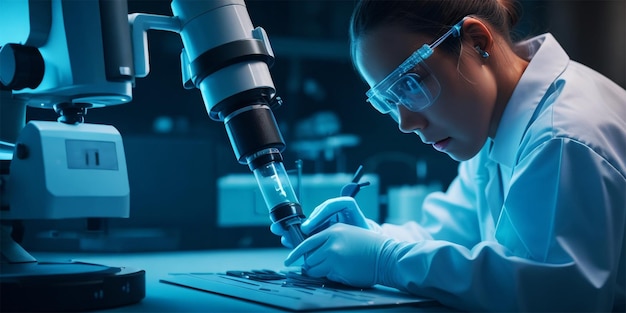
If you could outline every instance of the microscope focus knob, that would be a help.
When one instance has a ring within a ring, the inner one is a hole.
[[[36,88],[41,82],[43,78],[45,67],[43,58],[38,48],[16,44],[6,44],[0,48],[0,83],[12,90],[18,90],[26,88]]]

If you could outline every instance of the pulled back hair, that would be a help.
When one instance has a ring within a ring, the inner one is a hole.
[[[492,29],[501,35],[510,45],[512,42],[510,33],[519,20],[521,13],[521,5],[515,0],[403,0],[397,1],[359,0],[353,11],[350,26],[351,51],[354,58],[355,41],[379,27],[385,25],[398,26],[410,32],[420,33],[435,38],[442,35],[453,25],[467,15],[471,15],[491,25]],[[444,51],[458,54],[460,49],[459,40],[445,40],[440,47]]]

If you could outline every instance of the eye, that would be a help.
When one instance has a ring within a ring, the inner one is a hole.
[[[410,79],[406,80],[406,86],[407,90],[413,93],[421,91],[421,89],[419,85],[420,82],[416,79]]]

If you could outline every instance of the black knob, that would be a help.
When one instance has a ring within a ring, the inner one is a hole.
[[[45,67],[43,57],[37,48],[33,47],[16,44],[8,44],[0,47],[0,83],[12,90],[19,90],[25,88],[36,88],[41,82],[43,78]]]
[[[25,144],[21,143],[17,143],[15,147],[16,157],[19,159],[25,159],[29,157],[29,151],[28,147]]]

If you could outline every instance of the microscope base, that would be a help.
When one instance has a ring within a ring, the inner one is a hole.
[[[88,263],[69,261],[67,262],[39,262],[17,263],[2,263],[0,269],[0,311],[4,312],[11,311],[66,311],[88,311],[122,306],[140,302],[145,296],[145,271],[122,267],[112,267]]]

